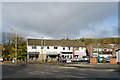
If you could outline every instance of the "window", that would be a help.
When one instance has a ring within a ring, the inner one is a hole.
[[[63,47],[63,50],[65,50],[65,47]]]
[[[57,47],[54,47],[54,49],[57,49]]]
[[[49,49],[49,47],[46,48]]]
[[[82,49],[84,48],[82,47],[81,47]]]
[[[67,48],[70,50],[70,47]]]
[[[41,50],[42,49],[45,47],[41,46]]]
[[[104,51],[107,51],[107,49],[104,49]]]
[[[32,46],[32,49],[36,49],[37,47],[36,46]]]
[[[98,48],[97,51],[100,51]]]

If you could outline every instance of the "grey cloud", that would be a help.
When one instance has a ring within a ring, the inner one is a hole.
[[[69,2],[57,3],[53,2],[49,3],[50,2],[43,3],[41,2],[37,3],[31,2],[33,3],[28,3],[22,2],[24,3],[3,3],[3,27],[4,29],[2,30],[5,30],[9,28],[11,28],[7,26],[15,25],[18,32],[18,33],[22,33],[27,36],[34,36],[38,37],[43,36],[47,36],[53,38],[64,38],[68,37],[73,38],[78,38],[83,36],[90,37],[104,37],[104,35],[101,35],[101,32],[103,32],[105,28],[98,32],[99,31],[94,31],[94,32],[92,31],[100,28],[94,25],[98,23],[101,24],[103,24],[105,20],[106,20],[111,17],[115,17],[118,15],[117,12],[117,3],[102,3],[90,2],[84,3],[80,2],[74,3],[76,2],[67,3]],[[114,30],[108,30],[113,33]],[[92,24],[95,26],[90,26]],[[111,25],[110,27],[112,27]],[[106,31],[108,31],[107,29]],[[108,36],[107,34],[106,36]],[[89,32],[91,33],[88,33]]]

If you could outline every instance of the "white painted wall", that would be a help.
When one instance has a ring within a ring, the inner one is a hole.
[[[99,54],[100,57],[104,57],[107,58],[109,56],[113,56],[110,54]]]
[[[69,47],[55,46],[44,46],[43,53],[46,53],[44,54],[51,52],[56,52],[58,54],[62,52],[73,52],[73,46],[72,48],[71,46],[69,51]],[[32,46],[27,46],[27,52],[39,52],[41,55],[41,50],[42,52],[41,47],[42,46],[36,46],[36,49],[32,49]],[[86,48],[84,47],[79,47],[79,50],[75,50],[75,52],[86,52]],[[57,47],[57,49],[54,49],[54,47]],[[49,47],[49,49],[46,48]],[[65,48],[65,50],[62,49]]]
[[[112,51],[112,49],[106,48],[97,48],[93,48],[93,51],[102,51],[102,49],[103,49],[104,52],[104,49],[106,49],[106,51]]]

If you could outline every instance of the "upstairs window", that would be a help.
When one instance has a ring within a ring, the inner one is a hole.
[[[104,49],[104,51],[107,51],[107,49]]]
[[[67,48],[70,50],[70,47]]]
[[[65,50],[65,47],[63,47],[63,50]]]
[[[44,49],[43,45],[42,47],[41,45],[41,49]]]
[[[54,49],[57,49],[57,47],[54,47]]]
[[[50,49],[48,46],[47,49]]]
[[[37,47],[36,46],[32,46],[32,49],[36,49]]]

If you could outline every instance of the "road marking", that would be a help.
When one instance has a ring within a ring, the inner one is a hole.
[[[72,78],[86,78],[84,77],[80,77],[71,75],[67,75],[67,77]]]

